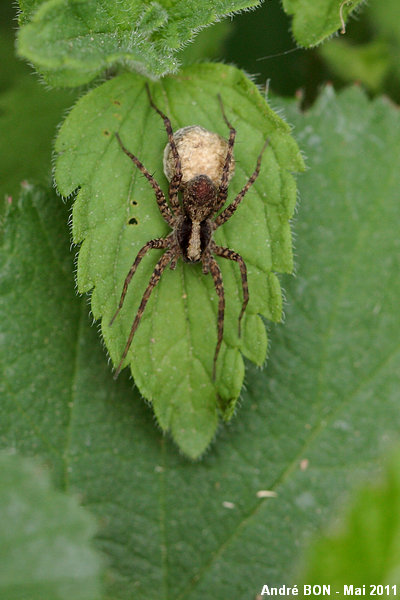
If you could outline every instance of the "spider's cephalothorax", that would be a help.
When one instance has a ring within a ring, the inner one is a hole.
[[[189,262],[199,262],[202,258],[209,245],[212,238],[213,224],[210,217],[214,214],[217,208],[218,196],[218,190],[210,178],[206,175],[198,175],[183,185],[183,195],[182,202],[184,214],[176,227],[176,238],[181,251],[183,260]]]
[[[169,141],[164,152],[164,170],[169,182],[169,205],[158,183],[137,157],[125,148],[118,134],[115,135],[122,149],[145,176],[153,187],[161,214],[173,231],[166,237],[150,240],[139,251],[125,281],[117,310],[110,323],[112,324],[122,307],[129,284],[139,264],[147,251],[153,248],[166,250],[156,265],[142,299],[132,326],[122,357],[114,377],[118,376],[151,293],[167,267],[175,269],[178,257],[189,263],[202,262],[204,274],[211,273],[219,300],[218,309],[218,335],[213,364],[213,379],[215,379],[217,360],[223,336],[225,301],[221,272],[214,255],[237,262],[241,273],[243,296],[242,308],[239,317],[239,336],[242,318],[249,300],[246,265],[242,257],[233,250],[219,246],[213,241],[213,232],[233,215],[242,199],[259,174],[262,155],[267,143],[265,143],[258,158],[255,170],[245,185],[233,201],[219,214],[227,199],[229,181],[234,171],[233,150],[236,132],[226,117],[221,99],[220,103],[223,117],[230,131],[228,141],[198,126],[191,126],[180,129],[174,135],[169,118],[156,107],[146,86],[151,105],[163,119]],[[180,203],[178,193],[183,197]]]

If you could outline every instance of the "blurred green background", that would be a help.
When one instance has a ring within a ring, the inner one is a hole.
[[[371,95],[386,94],[395,102],[400,101],[400,3],[396,0],[373,0],[350,18],[344,35],[333,37],[314,50],[296,49],[290,30],[290,20],[282,10],[279,0],[266,0],[261,8],[240,14],[234,18],[204,30],[180,56],[186,62],[209,59],[233,63],[255,77],[256,82],[262,85],[269,81],[270,94],[293,97],[297,92],[305,109],[313,102],[323,84],[329,80],[338,88],[352,82],[359,82]],[[0,192],[2,196],[17,194],[21,180],[50,183],[52,143],[58,125],[62,120],[67,110],[84,90],[49,90],[33,72],[31,67],[16,57],[14,48],[17,23],[15,6],[7,2],[0,5],[1,36],[0,41],[1,64],[0,87],[0,122],[2,133],[0,140],[1,167],[0,174]]]

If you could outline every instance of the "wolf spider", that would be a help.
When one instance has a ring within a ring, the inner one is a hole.
[[[157,262],[141,301],[120,361],[113,378],[118,377],[138,326],[152,291],[159,281],[164,270],[170,265],[170,269],[175,269],[179,256],[187,263],[201,262],[203,274],[211,273],[219,300],[218,309],[218,335],[213,364],[213,380],[215,380],[217,360],[223,337],[225,303],[223,282],[220,269],[214,255],[237,262],[241,273],[243,300],[239,320],[239,338],[242,318],[249,300],[246,265],[242,257],[233,250],[217,245],[213,239],[213,232],[227,221],[235,212],[239,204],[260,173],[262,155],[269,141],[266,141],[258,157],[255,170],[235,199],[217,216],[218,211],[223,207],[227,199],[230,167],[233,159],[233,153],[236,131],[227,119],[220,96],[218,96],[223,118],[230,131],[226,156],[218,186],[205,174],[196,175],[186,183],[182,183],[182,167],[170,120],[154,103],[148,86],[146,85],[150,105],[163,119],[173,159],[174,170],[169,185],[169,204],[156,180],[137,157],[125,147],[118,133],[115,134],[119,144],[124,152],[147,179],[155,192],[156,199],[161,215],[173,231],[165,238],[152,239],[140,249],[125,280],[118,307],[110,322],[110,327],[122,308],[129,284],[145,254],[151,249],[165,249],[166,251]],[[179,201],[178,193],[182,192],[182,202]]]

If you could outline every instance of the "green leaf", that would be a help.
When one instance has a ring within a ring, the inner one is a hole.
[[[100,557],[91,546],[91,540],[96,530],[94,520],[89,513],[79,506],[75,499],[52,489],[48,475],[32,461],[3,453],[0,458],[0,594],[2,598],[9,600],[27,599],[32,600],[98,600],[100,596]]]
[[[215,433],[219,408],[229,417],[242,387],[244,368],[241,353],[260,365],[265,361],[268,340],[260,315],[279,321],[281,313],[281,293],[274,271],[292,271],[292,260],[289,222],[296,200],[295,184],[290,172],[302,167],[301,157],[285,123],[270,110],[252,83],[239,70],[220,65],[201,65],[183,71],[179,78],[167,79],[152,88],[155,103],[171,116],[174,128],[197,124],[226,137],[229,132],[221,113],[216,93],[221,93],[227,113],[239,132],[235,152],[238,170],[229,189],[231,202],[255,169],[258,154],[267,138],[271,141],[264,155],[262,173],[234,216],[215,236],[217,243],[234,249],[242,255],[248,266],[250,301],[243,320],[243,340],[238,339],[238,322],[242,301],[240,275],[237,263],[221,259],[226,301],[224,340],[217,366],[217,383],[212,381],[213,361],[217,338],[217,297],[211,276],[202,276],[201,265],[184,265],[180,260],[176,271],[165,271],[145,310],[128,356],[135,382],[143,395],[151,401],[160,426],[171,433],[185,454],[196,458],[204,451]],[[138,307],[160,253],[153,250],[145,257],[130,286],[123,310],[111,328],[109,323],[117,308],[125,278],[140,248],[151,239],[165,236],[170,230],[160,215],[153,189],[119,147],[114,132],[119,131],[124,142],[156,176],[167,193],[166,180],[162,173],[162,157],[167,138],[161,118],[150,106],[142,77],[128,74],[104,84],[83,98],[71,112],[61,129],[56,144],[56,181],[60,191],[65,197],[80,187],[73,214],[74,242],[82,243],[78,263],[78,287],[80,292],[92,290],[92,310],[96,319],[102,318],[102,333],[114,364],[119,364]]]
[[[39,7],[40,5],[45,3],[47,0],[18,0],[19,9],[20,9],[18,16],[19,23],[22,25],[29,21],[32,17],[34,13]]]
[[[0,38],[0,53],[4,67],[2,74],[4,78],[4,87],[0,94],[0,127],[2,134],[0,138],[1,172],[0,185],[0,199],[2,203],[4,196],[15,196],[19,194],[21,181],[28,179],[49,183],[51,175],[51,162],[52,144],[57,125],[67,109],[75,99],[75,93],[58,90],[49,91],[33,77],[28,67],[14,57],[14,41],[11,36],[3,35]],[[0,213],[2,213],[3,205],[1,205]]]
[[[373,93],[385,93],[393,99],[398,101],[400,94],[400,6],[397,0],[388,0],[384,2],[373,2],[366,7],[361,19],[354,29],[349,39],[344,38],[333,40],[328,44],[323,44],[319,49],[319,53],[326,62],[334,75],[339,77],[344,82],[359,82]]]
[[[0,93],[2,94],[7,91],[29,72],[28,67],[15,57],[15,50],[14,46],[15,42],[14,37],[11,32],[4,28],[1,29],[2,34],[0,37],[0,54],[4,63],[1,73],[0,86]],[[30,77],[32,79],[31,74]]]
[[[18,38],[18,50],[21,56],[31,61],[51,85],[68,86],[81,85],[90,81],[105,70],[118,65],[155,77],[176,71],[179,65],[175,55],[177,51],[193,39],[197,31],[236,11],[259,5],[259,0],[205,0],[200,3],[190,0],[161,0],[149,2],[145,0],[58,0],[47,0],[43,2],[23,2],[23,23],[29,14],[30,21],[22,26]]]
[[[353,597],[356,589],[364,590],[367,597],[372,596],[373,587],[379,585],[389,586],[389,594],[384,587],[384,593],[380,594],[375,591],[375,595],[396,596],[392,589],[392,585],[400,586],[400,524],[398,516],[400,512],[400,454],[397,450],[386,464],[383,473],[376,477],[374,483],[364,484],[351,499],[350,504],[342,518],[330,527],[325,535],[313,543],[305,558],[305,566],[300,577],[304,581],[332,586],[331,594],[338,598],[345,598],[345,586],[353,585]],[[349,578],[349,565],[351,565],[351,575]]]
[[[368,8],[368,12],[371,23],[378,32],[383,34],[385,37],[400,46],[400,8],[397,0],[387,0],[383,3],[372,3]]]
[[[329,87],[306,115],[294,106],[285,110],[307,157],[308,170],[300,179],[301,200],[296,220],[296,277],[286,277],[285,324],[271,328],[271,357],[265,371],[249,366],[239,416],[219,431],[219,439],[202,461],[194,464],[184,459],[154,425],[152,414],[124,373],[114,383],[95,327],[90,327],[85,303],[76,298],[70,268],[68,233],[63,222],[68,211],[56,197],[29,192],[20,208],[11,206],[5,229],[0,268],[4,283],[0,291],[0,305],[3,334],[0,347],[2,371],[0,443],[40,455],[53,467],[55,479],[63,489],[75,489],[102,527],[95,541],[109,558],[114,574],[107,582],[107,600],[149,600],[149,590],[156,590],[160,597],[177,600],[223,599],[256,597],[264,585],[291,584],[290,574],[311,536],[329,520],[333,509],[362,475],[372,477],[381,463],[381,450],[399,437],[400,323],[398,316],[400,256],[398,191],[400,187],[400,115],[396,107],[381,99],[370,103],[358,88],[336,96]]]
[[[343,39],[331,41],[331,42],[322,46],[319,51],[323,59],[325,59],[331,69],[341,77],[346,82],[360,81],[369,89],[376,92],[380,90],[389,71],[390,67],[390,54],[387,45],[381,41],[370,42],[366,44],[352,45]]]
[[[68,249],[66,222],[68,215],[67,209],[59,200],[25,183],[20,201],[13,200],[7,206],[6,225],[3,235],[1,251],[0,310],[3,334],[0,347],[2,372],[0,394],[2,401],[2,425],[3,439],[7,439],[6,446],[14,446],[18,442],[18,449],[25,453],[34,447],[36,453],[44,454],[57,466],[61,479],[68,476],[62,473],[63,456],[59,449],[67,443],[71,395],[71,382],[74,376],[77,329],[80,316],[80,302],[71,295],[73,288],[73,261]],[[63,364],[63,377],[58,371]]]
[[[400,70],[400,7],[396,0],[388,0],[384,3],[372,3],[368,8],[368,14],[371,28],[376,32],[378,40],[387,45],[387,51],[391,61],[391,69],[386,82],[387,88],[391,91],[393,90],[398,100],[399,94]]]
[[[361,4],[363,0],[282,0],[283,7],[286,13],[293,17],[292,28],[293,35],[300,46],[307,47],[311,47],[319,44],[326,38],[342,28],[348,16],[355,8]]]
[[[217,60],[224,56],[224,45],[228,37],[232,33],[233,27],[232,22],[223,21],[201,31],[194,42],[186,46],[180,53],[178,57],[183,64],[187,65],[198,62]]]

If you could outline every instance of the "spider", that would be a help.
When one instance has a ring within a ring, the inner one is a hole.
[[[202,270],[205,275],[211,273],[218,298],[218,334],[213,363],[213,380],[215,380],[217,360],[223,338],[225,305],[224,288],[220,268],[213,255],[234,261],[238,264],[241,275],[243,299],[239,320],[239,338],[241,331],[241,322],[249,300],[246,264],[241,256],[235,251],[225,247],[218,246],[213,239],[213,232],[228,220],[235,212],[239,204],[260,173],[262,155],[268,143],[267,139],[258,157],[255,170],[245,185],[232,202],[221,213],[217,214],[226,202],[228,194],[228,183],[233,170],[233,149],[237,132],[227,119],[221,97],[218,96],[223,118],[230,132],[228,141],[221,139],[227,149],[217,183],[207,175],[200,173],[185,181],[183,177],[182,161],[177,149],[177,139],[188,130],[197,128],[208,134],[219,137],[197,126],[181,129],[174,135],[170,120],[154,103],[148,85],[146,85],[150,105],[163,119],[169,143],[165,149],[170,151],[169,203],[156,180],[137,157],[125,147],[118,133],[115,134],[121,148],[147,179],[155,192],[156,199],[161,215],[173,231],[166,237],[149,240],[139,251],[125,279],[118,307],[110,322],[111,326],[121,310],[131,280],[145,254],[151,249],[161,249],[166,250],[157,263],[142,298],[120,361],[113,379],[118,377],[152,291],[159,281],[163,272],[169,265],[171,269],[175,269],[179,256],[187,263],[202,263]],[[180,203],[179,192],[183,198]],[[167,165],[164,164],[167,177]]]

